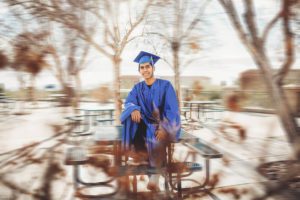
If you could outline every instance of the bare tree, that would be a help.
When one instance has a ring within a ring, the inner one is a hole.
[[[166,52],[170,51],[170,57],[167,53],[163,55],[163,60],[173,69],[175,76],[174,80],[175,84],[175,90],[176,90],[179,102],[181,102],[180,80],[180,76],[184,68],[196,60],[195,58],[188,58],[187,54],[188,55],[199,53],[200,48],[200,44],[199,27],[204,9],[209,1],[203,1],[203,3],[198,1],[191,1],[175,0],[171,1],[157,1],[155,8],[152,12],[154,18],[149,18],[148,22],[150,25],[147,32],[149,38],[151,35],[158,36],[158,41],[163,41],[162,44],[166,47]]]
[[[218,0],[226,12],[241,41],[247,49],[260,70],[268,88],[278,114],[285,129],[290,142],[294,150],[295,155],[298,160],[300,159],[300,154],[299,147],[300,145],[299,128],[296,122],[295,116],[289,106],[282,87],[283,80],[291,68],[294,61],[294,41],[290,26],[291,9],[295,1],[291,0],[282,0],[281,8],[271,21],[266,26],[260,35],[258,29],[258,25],[256,19],[255,9],[253,0],[244,0],[245,11],[244,18],[245,26],[242,24],[234,2],[230,0]],[[273,67],[267,54],[266,44],[269,33],[276,23],[281,20],[282,22],[281,30],[282,30],[284,37],[284,54],[285,58],[279,70],[274,74]]]
[[[34,12],[36,10],[29,9],[28,6],[27,2],[21,1],[8,1],[7,4],[13,19],[10,20],[19,23],[16,27],[12,26],[8,27],[12,32],[21,31],[18,29],[27,30],[32,29],[32,28],[40,30],[47,30],[48,35],[42,41],[44,45],[48,47],[47,51],[52,55],[53,60],[47,58],[47,62],[51,64],[49,67],[61,85],[63,91],[68,97],[64,99],[66,104],[70,104],[72,99],[75,107],[80,99],[81,82],[79,74],[87,65],[87,59],[90,49],[90,45],[80,38],[77,32],[60,24],[41,16]],[[76,19],[78,26],[84,26],[88,21],[84,14],[82,9],[78,9],[75,7],[71,7],[72,13],[76,13],[77,18]],[[92,30],[93,24],[89,22],[89,26],[85,26],[90,30],[91,37],[96,32]],[[23,84],[24,80],[22,76],[19,76],[19,81]],[[74,87],[70,87],[70,82],[74,82],[73,86],[77,89],[74,91]],[[15,67],[19,64],[15,63]],[[28,3],[35,3],[30,1]]]
[[[228,0],[218,0],[224,9],[230,21],[237,33],[239,38],[248,51],[258,67],[260,71],[271,96],[275,109],[280,119],[293,150],[296,161],[299,163],[300,155],[300,130],[296,120],[296,114],[291,110],[283,89],[283,82],[294,62],[295,58],[295,50],[294,37],[292,29],[292,8],[299,5],[300,1],[288,0],[282,0],[280,8],[273,18],[261,30],[257,21],[254,2],[253,0],[244,0],[245,13],[243,14],[244,20],[244,24],[240,19],[239,13],[235,2]],[[281,26],[278,26],[282,32],[283,38],[283,49],[284,58],[279,69],[275,70],[269,55],[270,46],[267,46],[267,39],[270,37],[269,34],[272,28],[281,20]],[[288,188],[289,182],[299,174],[299,168],[294,167],[298,165],[289,164],[289,168],[284,170],[286,170],[287,174],[283,176],[279,176],[279,185],[268,187],[266,193],[257,199],[265,199],[270,196],[279,193]]]
[[[114,67],[114,94],[116,111],[116,115],[115,115],[117,123],[119,123],[119,118],[121,111],[121,106],[122,104],[120,96],[120,70],[121,60],[122,54],[124,50],[128,43],[136,37],[132,34],[142,22],[146,16],[149,8],[153,0],[146,0],[142,6],[136,9],[141,10],[136,16],[135,19],[132,16],[132,6],[131,1],[126,1],[122,2],[116,1],[104,1],[102,13],[103,14],[97,13],[96,14],[103,24],[103,41],[107,48],[108,49],[101,48],[101,51],[100,51],[99,46],[97,46],[100,52],[109,57]],[[126,10],[128,13],[124,17],[123,10]]]
[[[83,0],[74,1],[70,0],[64,1],[60,0],[36,1],[30,0],[25,2],[20,0],[7,1],[7,3],[12,6],[21,6],[30,12],[33,16],[38,17],[45,18],[49,20],[58,22],[71,29],[77,32],[79,37],[87,42],[92,46],[100,53],[110,59],[112,63],[114,71],[114,95],[116,111],[116,122],[119,123],[119,118],[121,111],[120,86],[120,69],[122,54],[128,43],[135,38],[137,34],[134,32],[143,21],[153,0],[146,0],[133,5],[130,0],[120,1],[96,0],[87,1]],[[96,21],[99,28],[96,34],[101,36],[99,37],[94,37],[90,32],[90,30],[87,26],[91,23],[83,24],[78,23],[78,21],[82,15],[78,15],[78,9],[88,16],[91,21]],[[133,17],[132,10],[138,10]],[[124,13],[125,9],[128,13]]]
[[[22,72],[28,72],[31,76],[31,83],[29,89],[29,97],[34,103],[35,101],[34,88],[36,75],[37,76],[45,67],[49,66],[45,59],[49,51],[49,46],[45,44],[45,39],[49,33],[41,31],[43,32],[35,32],[37,33],[29,32],[25,32],[18,35],[13,40],[14,54],[14,58],[11,66],[14,70]]]
[[[79,38],[77,33],[68,29],[64,28],[60,28],[56,27],[52,32],[50,38],[51,49],[51,53],[54,63],[51,68],[51,70],[61,85],[63,90],[67,97],[65,104],[71,104],[75,107],[77,107],[79,102],[80,102],[81,86],[80,72],[87,67],[88,57],[90,50],[90,45]],[[54,37],[59,35],[59,39]]]

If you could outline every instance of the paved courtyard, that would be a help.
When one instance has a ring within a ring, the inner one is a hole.
[[[233,129],[225,133],[220,132],[215,123],[208,122],[203,126],[189,126],[189,132],[198,137],[211,144],[224,154],[224,158],[212,160],[211,167],[213,176],[218,177],[216,187],[212,192],[218,200],[237,199],[233,194],[240,194],[242,199],[251,199],[264,193],[264,188],[262,183],[269,182],[256,171],[256,167],[263,162],[282,160],[292,158],[292,151],[288,143],[284,132],[277,117],[273,115],[264,115],[252,113],[226,113],[225,115],[235,122],[241,125],[245,131],[245,137],[241,138],[238,132]],[[64,129],[66,129],[64,117],[70,115],[71,110],[60,107],[53,107],[45,103],[40,103],[36,108],[27,105],[27,114],[23,115],[12,115],[13,111],[0,115],[0,200],[5,199],[32,199],[31,195],[26,193],[21,188],[32,191],[39,189],[46,175],[45,168],[49,167],[49,163],[51,159],[38,163],[23,165],[18,162],[18,157],[13,158],[11,152],[26,146],[46,139],[53,136]],[[54,150],[60,155],[54,157],[61,159],[59,165],[65,170],[65,174],[61,176],[62,178],[52,179],[55,183],[51,189],[54,199],[74,199],[74,193],[72,185],[72,172],[71,167],[63,165],[63,158],[62,154],[66,145],[64,144]],[[52,140],[46,140],[40,145],[36,146],[35,155],[47,153],[48,149],[52,149],[60,138],[60,135]],[[188,149],[179,144],[175,148],[175,157],[180,160],[185,158]],[[101,172],[90,170],[83,175],[94,179],[105,176]],[[139,178],[138,190],[145,190],[148,178],[144,176]],[[192,178],[201,181],[203,176],[202,172],[193,174]],[[18,186],[15,190],[8,189],[14,184]],[[204,160],[199,156],[195,159],[200,162]],[[208,196],[204,196],[200,199],[213,199]],[[163,185],[162,177],[159,184]],[[186,182],[182,185],[193,184]],[[16,162],[15,166],[10,162]]]

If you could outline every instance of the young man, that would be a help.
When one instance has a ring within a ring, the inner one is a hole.
[[[135,154],[135,164],[145,164],[145,162],[149,162],[151,166],[158,168],[158,169],[163,166],[166,159],[165,152],[166,143],[168,142],[177,140],[180,132],[180,117],[177,99],[175,91],[172,85],[169,81],[155,78],[154,73],[155,69],[154,64],[161,58],[157,56],[143,51],[133,61],[139,63],[138,68],[139,72],[144,79],[144,81],[137,83],[133,88],[126,99],[124,112],[121,115],[121,121],[123,125],[122,140],[123,138],[123,145],[126,151],[134,150]],[[147,188],[151,190],[159,191],[158,183],[159,175],[152,175]]]

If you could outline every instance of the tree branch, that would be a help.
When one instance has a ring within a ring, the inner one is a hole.
[[[280,11],[280,12],[276,14],[276,15],[269,23],[266,27],[263,32],[261,42],[262,40],[262,44],[263,46],[266,41],[268,35],[270,31],[275,24],[280,18],[282,15],[282,11]]]
[[[143,34],[139,34],[141,35],[137,35],[130,38],[128,38],[127,43],[129,43],[134,40],[143,36]]]
[[[290,27],[289,20],[290,22],[290,16],[291,0],[284,0],[283,3],[283,30],[285,41],[285,61],[282,65],[278,73],[275,75],[277,83],[280,85],[281,85],[283,80],[288,73],[294,61],[294,43],[292,33]]]
[[[258,37],[257,29],[255,21],[255,15],[253,7],[253,1],[251,0],[244,0],[244,3],[246,8],[246,12],[244,17],[246,22],[246,26],[247,26],[251,36],[252,42],[254,45],[255,46],[259,48],[261,47],[261,43],[259,38]]]
[[[156,35],[160,37],[166,41],[166,42],[171,43],[172,43],[172,40],[170,38],[163,34],[156,32],[147,32],[147,34],[154,35]]]
[[[77,67],[76,74],[83,69],[84,69],[84,65],[86,62],[87,56],[89,53],[90,49],[90,45],[86,44],[84,49],[83,54],[81,57],[81,58]]]
[[[174,72],[174,69],[172,65],[165,57],[161,57],[160,59],[163,60],[166,64],[167,62],[167,64]]]
[[[195,27],[201,20],[200,18],[202,14],[203,14],[205,9],[211,1],[206,1],[202,7],[201,6],[198,13],[189,25],[185,32],[182,35],[179,39],[180,40],[184,40],[182,39],[187,38]]]
[[[219,0],[220,3],[223,7],[225,11],[226,11],[233,26],[237,32],[239,37],[241,40],[250,51],[254,51],[254,47],[247,36],[246,32],[243,28],[239,19],[238,16],[237,12],[231,0]]]
[[[120,46],[120,53],[122,52],[126,44],[127,42],[128,44],[128,39],[131,34],[136,27],[142,22],[146,15],[151,4],[153,0],[148,0],[148,1],[144,8],[142,13],[138,19],[133,23],[129,30],[125,35],[122,40]]]
[[[187,60],[184,64],[181,65],[185,67],[183,68],[185,68],[194,62],[200,59],[203,59],[201,58],[193,58],[195,59],[191,59]],[[181,72],[182,72],[182,71],[181,70]]]

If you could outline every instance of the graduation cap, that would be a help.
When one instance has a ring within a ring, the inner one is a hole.
[[[154,65],[160,58],[160,57],[153,54],[147,52],[141,51],[138,55],[134,60],[134,62],[141,64],[146,63],[150,63],[153,67]]]

